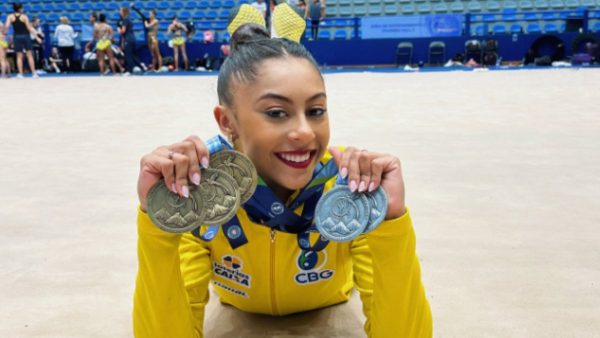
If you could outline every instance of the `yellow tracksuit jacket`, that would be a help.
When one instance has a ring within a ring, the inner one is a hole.
[[[155,226],[141,208],[138,212],[138,255],[139,265],[134,300],[133,322],[135,337],[203,337],[204,308],[208,301],[208,284],[212,283],[222,301],[244,311],[277,316],[320,308],[348,300],[353,286],[359,291],[366,320],[364,328],[368,336],[376,338],[432,337],[432,319],[420,274],[420,267],[415,250],[415,236],[409,212],[399,218],[383,222],[378,228],[347,243],[330,242],[326,248],[317,254],[302,254],[296,235],[272,230],[268,227],[251,222],[243,208],[236,213],[249,242],[233,251],[221,230],[211,242],[204,242],[190,233],[181,235],[166,233]],[[324,190],[330,189],[335,180],[331,179]],[[311,234],[311,243],[316,239],[316,234]]]

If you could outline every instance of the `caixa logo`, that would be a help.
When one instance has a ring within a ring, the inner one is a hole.
[[[327,252],[324,250],[318,252],[314,251],[307,251],[301,250],[297,259],[297,265],[301,271],[294,276],[295,282],[302,285],[310,284],[328,280],[334,275],[334,271],[329,269],[322,269],[327,260]]]

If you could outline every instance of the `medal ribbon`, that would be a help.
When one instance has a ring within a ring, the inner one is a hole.
[[[256,189],[252,196],[243,206],[252,222],[267,226],[273,229],[298,235],[298,244],[303,250],[320,251],[328,244],[328,240],[320,236],[312,247],[309,240],[309,232],[318,232],[313,224],[315,208],[323,192],[325,183],[339,173],[336,163],[332,159],[325,163],[318,163],[316,167],[311,180],[303,190],[287,205],[280,200],[259,176]],[[222,226],[225,235],[233,249],[243,245],[248,241],[240,225],[239,218],[236,216]],[[211,154],[225,149],[232,150],[233,148],[222,136],[218,135],[208,140],[206,144]],[[218,231],[219,226],[209,226],[204,233],[200,235],[200,228],[192,231],[194,235],[206,241],[212,240]],[[302,205],[304,205],[301,216],[293,211]]]

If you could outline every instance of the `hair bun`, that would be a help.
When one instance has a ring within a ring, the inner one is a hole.
[[[258,41],[270,39],[270,36],[266,28],[260,25],[253,23],[249,23],[239,26],[231,37],[231,48],[234,50],[245,44]]]

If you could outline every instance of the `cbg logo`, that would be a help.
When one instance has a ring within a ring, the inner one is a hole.
[[[321,270],[327,261],[327,252],[324,250],[318,251],[309,251],[301,250],[297,260],[297,265],[301,271],[294,276],[296,283],[303,285],[315,283],[329,279],[334,275],[334,271],[329,269]]]

